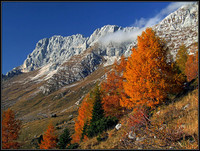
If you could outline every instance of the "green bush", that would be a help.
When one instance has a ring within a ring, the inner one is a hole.
[[[78,143],[73,143],[75,144],[71,144],[71,145],[66,148],[68,149],[76,149],[80,146],[79,145]]]
[[[87,130],[87,136],[91,138],[91,137],[101,134],[102,132],[107,130],[117,124],[118,120],[116,117],[107,116],[109,117],[105,117],[95,122],[90,124]]]
[[[72,139],[71,138],[68,128],[67,127],[64,131],[64,133],[60,135],[58,145],[59,149],[65,149],[68,143],[69,144],[70,143]]]
[[[99,134],[97,137],[97,141],[100,142],[101,140],[101,136]]]

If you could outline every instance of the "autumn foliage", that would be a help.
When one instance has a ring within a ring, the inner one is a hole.
[[[87,122],[85,121],[90,121],[92,117],[92,112],[94,101],[93,97],[92,99],[92,94],[88,94],[83,101],[81,106],[78,111],[78,115],[77,119],[75,123],[75,132],[72,136],[72,143],[77,143],[81,141],[82,133],[84,125]],[[83,140],[87,140],[88,139],[86,135],[85,135],[83,139]]]
[[[198,51],[195,51],[197,52],[193,55],[189,55],[185,66],[186,66],[185,71],[186,77],[187,75],[187,80],[188,82],[192,80],[193,79],[195,79],[198,75]]]
[[[19,143],[17,142],[16,141],[19,135],[19,132],[21,128],[21,122],[20,120],[16,120],[15,117],[15,116],[14,112],[10,109],[7,109],[9,110],[3,112],[2,121],[2,148],[5,149],[17,149],[19,147]]]
[[[53,123],[50,123],[44,135],[43,136],[43,140],[42,140],[40,145],[40,149],[54,149],[56,148],[57,140],[57,136],[55,134],[55,129],[53,125],[51,124]]]
[[[124,97],[120,100],[120,104],[124,107],[137,109],[138,106],[147,106],[152,107],[157,104],[158,104],[164,100],[169,92],[178,90],[179,87],[182,87],[182,80],[178,74],[173,69],[173,64],[169,62],[167,64],[167,50],[164,42],[160,38],[156,36],[154,32],[151,28],[147,28],[142,34],[141,36],[138,36],[138,45],[136,49],[134,48],[132,49],[132,53],[128,60],[125,72],[124,71],[124,76],[126,80],[123,83],[124,90],[128,97]]]
[[[111,116],[120,117],[122,113],[123,109],[120,105],[120,100],[124,94],[123,89],[123,79],[124,79],[122,75],[125,70],[126,66],[126,61],[124,57],[122,55],[120,64],[119,65],[116,61],[112,70],[112,71],[107,74],[107,78],[106,81],[101,84],[101,88],[103,92],[103,102],[102,100],[104,110],[106,114],[106,116]]]
[[[183,43],[179,48],[178,52],[176,56],[176,62],[178,66],[180,71],[184,74],[185,74],[185,64],[187,60],[188,56],[187,49],[185,45]]]

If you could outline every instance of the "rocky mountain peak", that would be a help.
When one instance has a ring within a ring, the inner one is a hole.
[[[98,42],[100,38],[104,37],[107,35],[117,32],[117,31],[128,32],[136,28],[134,27],[129,27],[123,28],[119,26],[115,25],[106,25],[102,27],[97,29],[96,29],[90,37],[84,37],[83,35],[79,34],[74,35],[65,37],[59,35],[55,35],[49,38],[45,38],[38,41],[35,48],[31,54],[29,54],[21,67],[21,71],[24,72],[28,72],[45,66],[49,64],[51,64],[55,67],[52,69],[55,69],[64,62],[68,60],[75,55],[77,55],[81,53]],[[114,53],[116,52],[110,53],[110,52],[109,48],[112,47],[112,51],[115,50],[114,46],[109,45],[108,48],[102,47],[103,50],[98,53],[105,55],[113,56],[113,55],[117,54],[121,56],[124,51],[120,53]],[[126,47],[123,46],[123,49],[126,50]],[[50,68],[49,71],[51,71]],[[51,67],[53,66],[48,66]]]
[[[113,63],[115,59],[119,58],[123,53],[127,58],[131,53],[131,48],[136,45],[136,38],[133,38],[134,34],[139,28],[137,27],[123,27],[115,25],[106,25],[97,29],[92,33],[90,37],[84,37],[83,35],[79,34],[64,37],[60,35],[55,35],[49,38],[45,38],[38,41],[35,48],[31,54],[29,54],[23,64],[19,67],[9,72],[9,75],[12,75],[16,73],[28,72],[33,70],[40,69],[41,73],[45,73],[48,75],[52,75],[60,71],[61,66],[67,62],[70,62],[76,56],[86,55],[80,58],[87,60],[86,62],[92,62],[87,59],[94,60],[99,63],[91,63],[93,64],[88,66],[93,68],[92,69],[88,69],[87,74],[79,74],[84,75],[88,75],[89,71],[94,71],[98,65],[102,63],[103,59],[108,61],[105,65],[109,65]],[[199,4],[195,3],[191,5],[186,5],[180,8],[166,17],[158,24],[152,27],[156,32],[158,36],[163,37],[166,41],[170,49],[173,56],[175,57],[180,44],[184,43],[188,47],[193,43],[198,41],[198,5]],[[81,60],[74,60],[79,62],[79,64],[73,66],[73,70],[78,68],[74,66],[82,66]],[[97,58],[101,58],[101,61],[98,61]],[[72,72],[74,71],[70,69],[66,69]],[[52,76],[47,76],[46,80]],[[81,72],[86,70],[82,69]],[[78,71],[76,75],[79,75]],[[85,77],[81,76],[83,78]]]
[[[88,39],[82,36],[84,35],[78,34],[74,35],[65,37],[58,35],[53,36],[49,38],[45,38],[41,40],[38,41],[35,48],[32,53],[27,56],[27,58],[22,66],[22,71],[24,72],[28,72],[36,69],[40,67],[45,66],[48,64],[60,64],[64,61],[70,59],[73,55],[80,54],[85,48],[86,50],[86,40]]]
[[[123,27],[120,27],[116,25],[106,25],[100,28],[97,28],[89,38],[88,43],[89,45],[93,45],[94,44],[102,37],[110,33],[113,33],[121,29]]]
[[[198,5],[197,3],[193,3],[193,4],[184,5],[176,11],[172,13],[166,17],[158,24],[153,27],[153,28],[157,33],[157,35],[165,39],[169,48],[171,49],[171,53],[173,56],[175,61],[175,57],[179,47],[181,44],[185,44],[188,48],[190,52],[190,47],[194,42],[198,42]]]

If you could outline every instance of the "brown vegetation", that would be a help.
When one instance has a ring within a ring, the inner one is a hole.
[[[3,112],[2,121],[2,148],[5,149],[15,149],[19,148],[20,144],[16,141],[18,139],[20,130],[21,128],[21,121],[15,119],[15,115],[13,111],[9,108],[8,110]]]

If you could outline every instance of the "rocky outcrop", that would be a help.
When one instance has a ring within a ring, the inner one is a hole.
[[[82,54],[78,55],[77,55],[72,58],[61,65],[58,69],[56,73],[52,77],[48,79],[45,85],[40,88],[44,94],[48,94],[64,86],[72,83],[81,80],[96,70],[99,64],[100,65],[102,63],[103,59],[98,53],[98,49],[94,50],[92,49],[96,49],[93,47],[89,49]]]
[[[17,67],[12,70],[6,73],[8,74],[4,75],[2,73],[2,79],[5,80],[6,80],[15,76],[23,73],[20,68],[21,67]]]
[[[66,60],[70,59],[72,56],[77,55],[83,52],[86,48],[86,42],[87,38],[85,38],[80,34],[76,34],[78,35],[74,35],[66,37],[58,36],[54,36],[50,38],[46,38],[41,40],[37,43],[35,48],[33,52],[27,56],[27,58],[21,68],[23,72],[28,72],[44,66],[48,64],[53,64],[55,65],[54,68],[58,68],[56,67],[61,64]]]

